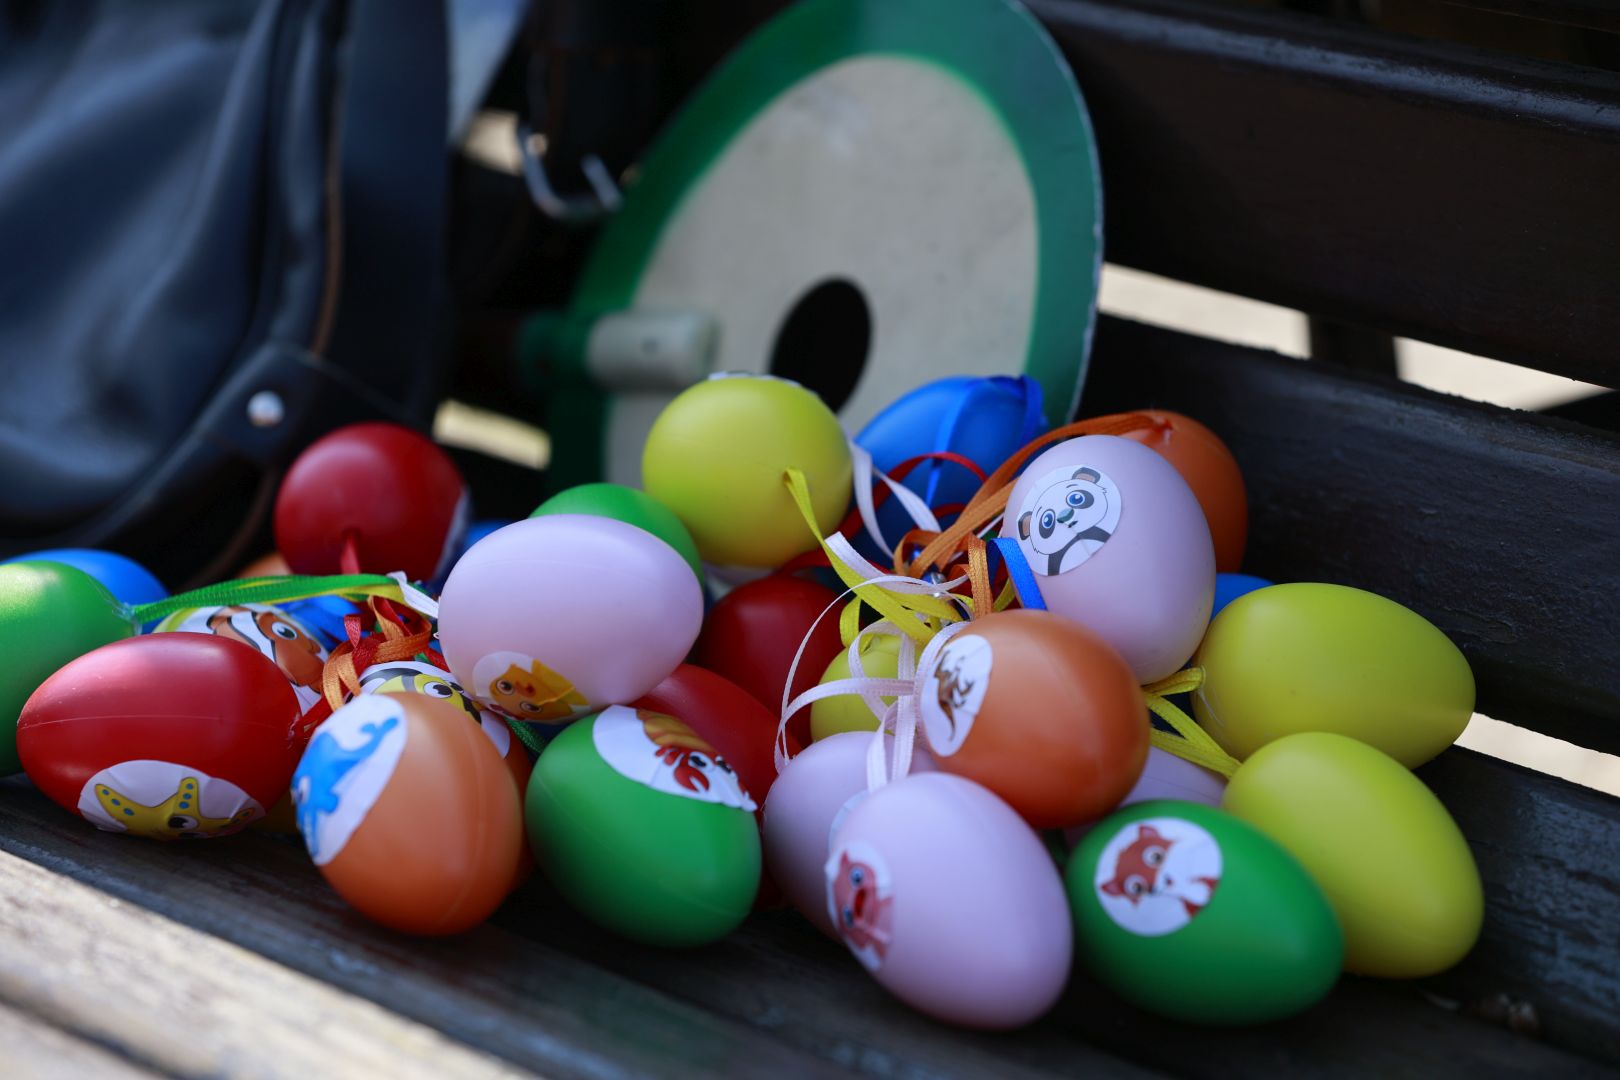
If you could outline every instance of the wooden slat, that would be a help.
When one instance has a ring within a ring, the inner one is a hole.
[[[1620,304],[1614,304],[1612,283],[1620,276],[1620,216],[1612,212],[1620,170],[1620,81],[1610,74],[1417,39],[1297,13],[1191,0],[1030,0],[1071,62],[1094,118],[1104,175],[1108,259],[1163,275],[1610,386],[1620,383]]]
[[[1596,749],[1620,751],[1620,652],[1615,646],[1620,597],[1620,437],[1561,421],[1434,394],[1384,377],[1301,361],[1114,319],[1101,324],[1083,409],[1088,414],[1159,404],[1203,420],[1228,442],[1246,474],[1251,522],[1246,569],[1275,581],[1331,581],[1366,588],[1412,607],[1444,630],[1465,652],[1477,678],[1479,712]]]
[[[158,1075],[94,1043],[87,1042],[50,1025],[35,1015],[17,1010],[0,1002],[0,1064],[9,1080],[80,1080],[85,1077],[94,1077],[98,1080],[150,1080]]]

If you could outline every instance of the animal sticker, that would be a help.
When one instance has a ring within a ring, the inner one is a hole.
[[[1218,844],[1206,829],[1180,818],[1162,817],[1135,821],[1121,828],[1104,848],[1095,871],[1095,885],[1102,908],[1117,925],[1136,935],[1153,937],[1173,933],[1188,924],[1210,903],[1222,877],[1222,855]]]
[[[324,865],[337,856],[370,811],[390,779],[406,745],[408,729],[405,714],[387,693],[359,697],[334,713],[316,729],[293,775],[292,790],[298,826],[315,864]]]
[[[660,792],[704,802],[715,803],[753,812],[758,806],[746,792],[731,766],[704,740],[682,722],[666,715],[622,706],[611,706],[596,716],[592,733],[596,751],[617,773]]]
[[[1035,574],[1054,576],[1078,567],[1104,546],[1117,529],[1122,509],[1121,493],[1110,478],[1093,467],[1064,467],[1045,474],[1028,492],[1017,519],[1017,537]]]
[[[193,767],[156,760],[127,761],[95,773],[82,788],[77,808],[83,817],[101,829],[167,841],[214,838],[235,833],[265,813],[262,806],[233,783],[213,777]]]
[[[828,912],[832,922],[846,945],[868,970],[875,971],[883,964],[892,939],[893,902],[891,882],[885,862],[876,850],[865,844],[853,843],[834,851],[825,866]]]
[[[486,708],[514,720],[560,725],[566,724],[593,711],[591,706],[568,679],[537,660],[517,652],[497,652],[480,658],[473,671],[473,694]]]
[[[476,721],[504,759],[511,748],[511,731],[502,720],[481,709],[449,671],[423,661],[395,661],[374,665],[360,674],[360,694],[414,693],[449,701],[461,708],[471,720]]]
[[[158,624],[154,632],[191,632],[212,634],[247,644],[272,661],[282,670],[295,691],[302,711],[306,712],[322,699],[322,676],[328,653],[317,637],[298,621],[275,607],[257,604],[189,609],[174,613]]]
[[[928,675],[918,704],[921,721],[930,748],[937,756],[953,755],[966,739],[981,708],[989,685],[993,662],[992,644],[983,637],[969,632],[959,633],[943,646],[934,669]]]

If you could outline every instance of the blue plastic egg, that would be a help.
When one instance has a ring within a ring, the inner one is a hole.
[[[162,583],[149,571],[134,560],[117,553],[95,549],[73,548],[60,548],[39,551],[15,557],[4,562],[45,561],[70,566],[87,574],[99,582],[121,602],[132,606],[163,600],[169,595]]]

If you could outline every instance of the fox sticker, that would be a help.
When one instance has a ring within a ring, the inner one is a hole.
[[[1158,817],[1133,822],[1120,829],[1104,848],[1097,864],[1094,882],[1100,904],[1113,921],[1127,931],[1142,936],[1161,936],[1180,930],[1200,914],[1213,899],[1223,870],[1220,846],[1204,828],[1180,818]]]

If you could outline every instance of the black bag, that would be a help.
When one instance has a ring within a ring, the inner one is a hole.
[[[445,352],[443,269],[447,94],[445,17],[440,0],[43,0],[0,2],[0,557],[57,545],[106,547],[135,556],[174,586],[224,576],[254,550],[282,468],[311,439],[343,422],[382,418],[423,427],[438,399]]]

